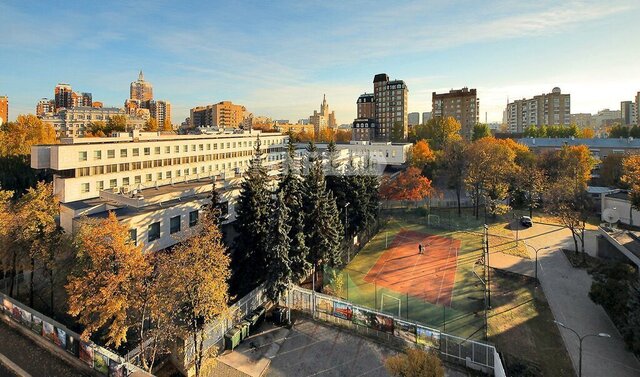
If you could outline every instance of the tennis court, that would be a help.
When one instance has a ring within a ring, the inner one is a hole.
[[[482,255],[482,235],[473,229],[466,231],[438,229],[430,226],[422,219],[409,216],[391,216],[378,234],[342,269],[326,269],[324,278],[325,292],[347,299],[356,304],[372,308],[438,328],[452,334],[473,339],[481,339],[483,335],[484,288],[473,273],[474,264]],[[419,254],[419,244],[424,246],[423,254]]]

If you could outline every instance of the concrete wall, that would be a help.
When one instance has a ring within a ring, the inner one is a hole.
[[[631,205],[629,201],[627,200],[609,197],[610,196],[603,195],[601,202],[601,207],[603,214],[605,209],[610,208],[612,209],[615,208],[616,212],[620,218],[620,221],[625,224],[630,224],[630,213]],[[632,212],[633,224],[640,227],[640,211],[633,209]],[[603,216],[602,221],[606,222]]]

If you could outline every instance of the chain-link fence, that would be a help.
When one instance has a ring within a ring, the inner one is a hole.
[[[443,358],[489,374],[501,377],[505,376],[502,364],[494,346],[483,342],[471,340],[448,334],[419,322],[409,320],[392,314],[355,305],[350,301],[318,293],[296,286],[291,286],[281,304],[311,316],[315,319],[335,324],[372,337],[399,344],[410,344],[438,350]]]

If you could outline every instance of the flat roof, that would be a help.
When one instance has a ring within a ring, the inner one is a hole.
[[[640,139],[626,138],[591,138],[593,139],[585,138],[521,138],[517,140],[520,143],[532,147],[555,147],[560,148],[565,145],[574,146],[581,145],[585,145],[590,148],[605,148],[640,149]]]

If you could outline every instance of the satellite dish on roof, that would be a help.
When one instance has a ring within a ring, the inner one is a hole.
[[[602,216],[605,221],[608,222],[610,227],[612,223],[616,223],[620,220],[620,216],[615,208],[608,208],[603,211]]]

